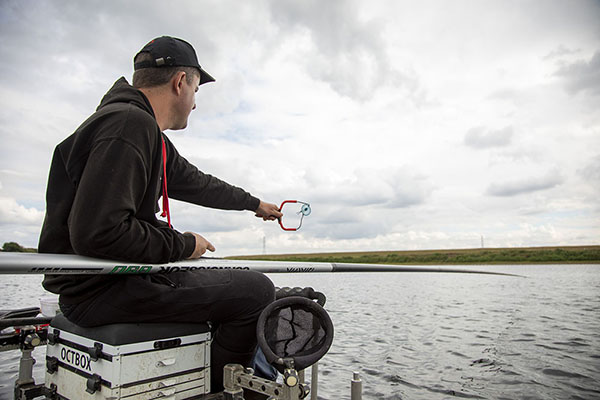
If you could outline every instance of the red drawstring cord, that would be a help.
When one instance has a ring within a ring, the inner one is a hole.
[[[163,211],[160,215],[164,218],[166,216],[170,228],[172,228],[170,215],[169,204],[167,189],[167,181],[166,166],[167,158],[166,147],[164,139],[161,134],[162,144],[162,151],[163,173],[163,178],[162,207]]]

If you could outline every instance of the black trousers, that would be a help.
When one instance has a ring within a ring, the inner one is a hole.
[[[275,290],[272,281],[262,273],[244,270],[203,270],[160,274],[121,276],[106,291],[91,299],[75,305],[61,306],[64,316],[80,326],[90,327],[114,323],[185,322],[196,323],[209,321],[217,326],[211,350],[211,390],[214,392],[222,390],[222,378],[223,366],[228,363],[239,363],[248,367],[256,346],[256,324],[261,311],[275,299]]]

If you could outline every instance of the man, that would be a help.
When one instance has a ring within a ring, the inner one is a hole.
[[[282,215],[275,204],[265,203],[241,189],[201,172],[180,155],[162,131],[185,129],[190,112],[195,109],[195,95],[200,84],[215,81],[199,64],[193,47],[183,40],[164,36],[149,42],[134,58],[133,87],[121,77],[103,98],[95,113],[55,149],[48,181],[46,214],[38,247],[41,253],[68,253],[142,263],[161,263],[199,257],[207,251],[216,250],[209,241],[197,233],[181,233],[171,227],[168,197],[208,207],[232,210],[249,210],[265,220],[274,220]],[[212,347],[213,391],[222,390],[222,367],[229,361],[248,365],[256,345],[255,328],[259,314],[274,298],[274,285],[265,275],[256,272],[231,270],[213,270],[162,275],[111,276],[47,275],[42,283],[46,289],[60,295],[59,302],[64,315],[73,322],[86,327],[125,322],[197,322],[210,321],[218,325]],[[161,196],[163,213],[168,222],[157,219],[158,201]]]

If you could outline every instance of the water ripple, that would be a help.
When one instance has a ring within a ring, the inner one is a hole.
[[[364,400],[377,399],[441,400],[454,397],[481,399],[600,399],[600,295],[600,266],[547,265],[542,266],[493,266],[494,270],[527,275],[528,279],[480,275],[412,274],[339,274],[269,275],[278,286],[311,286],[327,295],[327,307],[335,326],[335,338],[330,352],[321,360],[319,400],[348,400],[352,371],[361,372]],[[4,276],[0,282],[4,303],[0,308],[36,305],[40,291],[39,281],[11,280]],[[11,398],[19,352],[0,353],[0,399]],[[43,378],[44,367],[41,361],[34,366],[34,372]]]

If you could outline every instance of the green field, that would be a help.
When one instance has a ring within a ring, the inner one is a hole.
[[[396,251],[356,252],[297,254],[265,255],[227,257],[231,259],[251,259],[260,260],[325,262],[387,264],[425,265],[430,264],[507,264],[572,263],[586,264],[591,263],[600,263],[600,245],[586,246],[537,247],[519,248],[491,248],[440,250]]]

